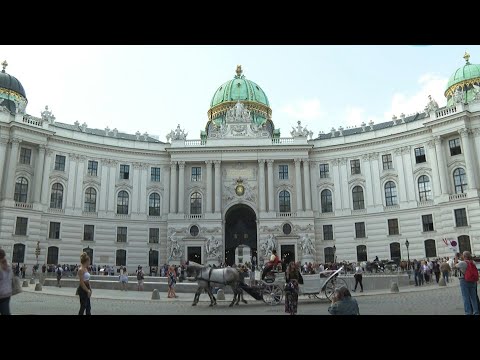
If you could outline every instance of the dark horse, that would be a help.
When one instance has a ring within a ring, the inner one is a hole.
[[[187,279],[191,281],[197,281],[198,285],[198,288],[195,294],[192,306],[198,305],[199,297],[203,290],[205,290],[209,296],[211,301],[210,306],[216,305],[216,300],[211,289],[219,285],[230,286],[234,293],[234,297],[229,306],[238,305],[243,292],[240,286],[242,279],[237,269],[229,267],[223,268],[214,268],[206,266],[190,261],[186,267]]]

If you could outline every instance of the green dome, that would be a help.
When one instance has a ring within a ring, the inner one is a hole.
[[[468,61],[464,66],[459,68],[453,73],[449,79],[447,86],[447,89],[454,85],[464,81],[467,80],[478,78],[480,78],[480,65],[474,64],[470,64]]]
[[[242,73],[241,66],[237,66],[237,74],[233,79],[226,82],[218,88],[212,98],[210,106],[211,108],[226,102],[235,101],[246,101],[259,103],[269,107],[268,99],[265,93],[255,82],[246,79]]]
[[[452,106],[458,100],[454,100],[458,93],[463,99],[464,103],[468,103],[475,100],[477,97],[477,90],[474,89],[480,85],[480,65],[469,63],[470,56],[466,51],[464,57],[466,62],[465,65],[457,69],[450,77],[444,94],[447,99],[447,106]]]

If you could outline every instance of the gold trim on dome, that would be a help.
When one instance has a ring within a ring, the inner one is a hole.
[[[454,92],[459,88],[463,88],[463,87],[467,86],[467,87],[474,84],[480,84],[480,77],[479,77],[471,79],[465,80],[464,80],[451,86],[445,91],[444,95],[445,97],[452,96],[453,96]]]
[[[8,89],[2,88],[0,88],[0,93],[7,94],[7,95],[17,97],[19,99],[27,100],[22,95],[17,92]]]
[[[207,113],[209,121],[215,118],[229,110],[233,106],[237,103],[238,99],[234,101],[230,101],[224,102],[213,107]],[[267,106],[254,101],[250,101],[246,100],[245,101],[239,100],[246,106],[247,106],[250,111],[254,111],[259,112],[263,115],[268,119],[271,118],[272,110]]]

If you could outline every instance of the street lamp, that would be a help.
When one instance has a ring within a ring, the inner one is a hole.
[[[334,258],[334,262],[335,264],[337,259],[336,256],[336,247],[334,244],[333,248]]]
[[[409,250],[409,243],[408,239],[406,239],[405,244],[407,251],[407,257],[408,261],[407,270],[410,270],[410,265]]]
[[[41,249],[40,248],[40,244],[39,246],[40,241],[37,241],[37,245],[35,251],[36,259],[36,263],[38,267],[38,258],[40,254]]]

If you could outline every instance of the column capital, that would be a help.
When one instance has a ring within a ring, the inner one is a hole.
[[[338,163],[341,165],[346,165],[347,161],[347,158],[340,158],[339,160],[338,158]]]
[[[394,154],[397,155],[397,156],[402,154],[402,148],[397,148],[393,150]]]
[[[270,160],[266,160],[268,168],[269,167],[273,167],[274,160],[268,159]]]
[[[441,145],[442,141],[442,137],[438,135],[436,136],[434,136],[434,142],[436,146]]]
[[[303,158],[305,159],[302,159],[303,163],[308,165],[308,164],[310,161],[311,160],[307,158]]]
[[[139,162],[134,162],[133,164],[133,168],[136,169],[141,169],[143,164]]]
[[[480,128],[473,128],[475,129],[471,129],[472,133],[475,137],[480,136]]]
[[[21,139],[20,139],[16,137],[10,139],[10,143],[12,143],[12,146],[15,145],[17,146],[22,142]]]
[[[370,159],[370,154],[363,154],[362,157],[363,161],[369,161]]]
[[[207,160],[206,159],[205,164],[209,165],[210,163],[210,165],[214,162],[211,160]]]
[[[372,160],[377,160],[379,158],[379,154],[378,152],[374,152],[369,154],[369,158],[370,162]]]
[[[215,168],[218,168],[221,164],[221,160],[215,160],[213,161]]]
[[[170,167],[173,168],[175,168],[176,170],[177,162],[178,161],[173,161],[170,163]]]
[[[258,159],[259,166],[261,164],[265,164],[266,160],[264,159]]]
[[[180,169],[184,169],[185,167],[185,161],[178,161],[178,164]]]
[[[458,130],[458,132],[462,138],[468,137],[468,135],[470,131],[470,130],[466,128],[462,128]]]
[[[429,140],[427,143],[428,148],[432,149],[433,148],[435,147],[435,141],[433,140]]]
[[[5,138],[0,138],[0,145],[4,145],[8,144],[9,140]]]
[[[329,161],[331,162],[333,166],[337,166],[339,165],[339,161],[341,160],[338,159],[333,159]]]
[[[293,160],[295,161],[294,162],[296,167],[299,166],[300,166],[300,164],[302,160],[303,159],[297,158]]]
[[[39,144],[38,147],[39,147],[39,151],[41,152],[45,152],[47,150],[47,146],[44,144]]]
[[[80,157],[78,154],[72,153],[70,153],[68,154],[71,161],[78,161]]]
[[[406,154],[410,153],[411,146],[410,148],[410,146],[406,146],[401,148],[401,152],[402,154]]]
[[[314,168],[318,166],[319,164],[319,162],[318,161],[310,160],[308,161],[310,168],[314,169],[312,168]]]

